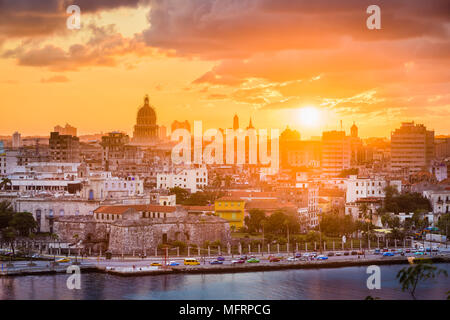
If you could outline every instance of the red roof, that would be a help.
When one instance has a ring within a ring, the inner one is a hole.
[[[210,205],[212,206],[183,206],[186,210],[191,211],[214,211],[214,206]]]
[[[149,212],[175,212],[177,207],[171,206],[149,205],[117,205],[115,206],[101,206],[93,211],[95,212],[93,213],[99,213],[118,214],[122,214],[129,210],[130,209],[134,209],[135,211],[142,212],[144,211]]]

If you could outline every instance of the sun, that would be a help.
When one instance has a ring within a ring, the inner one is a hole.
[[[306,107],[304,107],[300,109],[299,110],[298,115],[300,123],[304,126],[311,127],[315,127],[319,125],[321,116],[320,117],[320,112],[317,108],[310,106]]]

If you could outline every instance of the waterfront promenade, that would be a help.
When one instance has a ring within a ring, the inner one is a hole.
[[[316,260],[306,259],[288,262],[287,257],[292,257],[293,253],[280,254],[284,259],[278,262],[270,262],[267,254],[251,254],[259,259],[259,263],[232,264],[232,260],[239,256],[223,256],[226,260],[221,264],[213,265],[209,263],[218,257],[195,257],[201,264],[196,266],[186,266],[182,263],[186,257],[149,257],[144,259],[132,257],[123,257],[108,259],[96,257],[82,258],[73,256],[69,257],[70,261],[53,266],[51,261],[34,261],[35,266],[29,266],[27,261],[14,262],[10,265],[6,262],[1,262],[0,276],[12,276],[38,274],[67,273],[67,268],[77,259],[82,272],[103,272],[126,276],[150,275],[174,273],[222,273],[264,271],[288,269],[317,268],[333,268],[351,266],[397,264],[408,264],[408,256],[417,259],[430,259],[434,262],[450,263],[450,248],[443,247],[438,253],[434,252],[418,256],[411,253],[390,257],[374,254],[372,250],[364,255],[332,256],[325,260]],[[173,261],[180,265],[174,266],[165,265]],[[158,262],[160,266],[151,265]],[[55,256],[48,256],[49,259]]]

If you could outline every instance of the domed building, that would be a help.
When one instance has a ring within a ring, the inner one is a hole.
[[[144,99],[144,104],[139,110],[137,114],[137,119],[135,127],[134,125],[133,141],[134,143],[145,144],[151,143],[156,141],[158,137],[158,126],[156,123],[156,113],[153,107],[149,103],[149,98],[147,94]]]

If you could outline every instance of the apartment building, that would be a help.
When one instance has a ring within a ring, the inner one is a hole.
[[[199,168],[181,169],[177,172],[167,173],[157,173],[157,189],[170,189],[176,187],[185,189],[189,189],[191,193],[195,193],[206,187],[208,184],[208,173],[205,167]]]
[[[322,160],[321,164],[322,170],[323,175],[329,177],[337,176],[343,171],[341,170],[349,169],[351,164],[351,142],[350,138],[346,136],[345,131],[329,131],[327,132],[323,132],[322,139]]]
[[[391,171],[399,171],[406,170],[410,173],[414,173],[423,170],[428,170],[431,161],[435,156],[434,131],[427,130],[423,124],[414,124],[414,122],[405,122],[397,129],[391,133]]]

